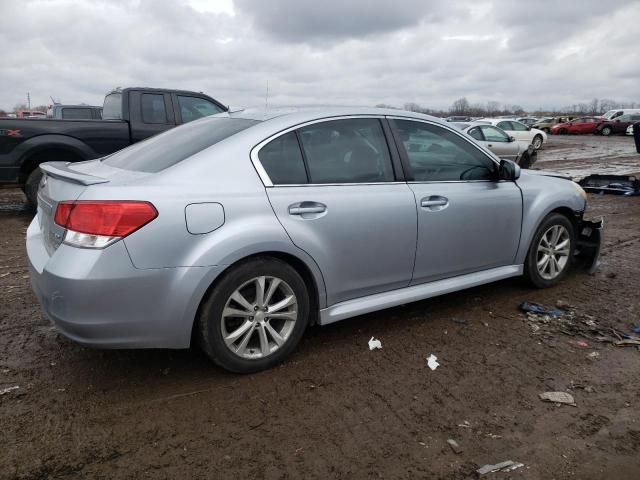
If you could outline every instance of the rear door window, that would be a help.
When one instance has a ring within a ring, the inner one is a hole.
[[[327,121],[303,127],[298,130],[309,175],[309,182],[316,184],[347,183],[366,183],[389,182],[395,179],[388,146],[380,120],[373,118],[362,118]]]
[[[502,129],[505,130],[514,130],[513,126],[512,128],[512,123],[508,121],[504,121],[497,123],[497,126]]]
[[[474,127],[467,132],[471,137],[479,141],[484,141],[485,139],[484,140],[483,134],[480,128],[481,127]]]
[[[229,137],[258,123],[258,121],[246,119],[216,118],[211,118],[177,127],[121,150],[107,157],[103,160],[105,164],[118,168],[153,173],[163,170]]]
[[[292,184],[303,184],[307,183],[307,175],[302,155],[295,132],[290,132],[276,138],[260,149],[258,156],[261,164],[267,173],[271,181],[275,185]]]
[[[141,95],[141,103],[142,119],[144,123],[151,124],[167,124],[168,120],[164,98],[164,94],[152,94],[146,93]]]
[[[91,109],[86,108],[62,108],[62,119],[92,119]]]

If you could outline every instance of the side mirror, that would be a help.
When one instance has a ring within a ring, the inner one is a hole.
[[[515,141],[515,137],[511,136],[509,136],[508,139],[509,142],[513,142]]]
[[[499,179],[504,180],[509,180],[513,181],[518,179],[520,176],[521,170],[519,166],[515,163],[511,161],[502,159],[500,162],[499,171]]]
[[[618,119],[615,120],[616,123],[620,123],[620,120]]]

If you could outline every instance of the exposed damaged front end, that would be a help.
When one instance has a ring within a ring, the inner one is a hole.
[[[598,268],[600,263],[599,259],[603,241],[604,217],[594,220],[585,220],[582,218],[579,219],[577,232],[575,258],[587,269],[590,274],[594,273]]]

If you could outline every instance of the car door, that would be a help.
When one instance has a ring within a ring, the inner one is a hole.
[[[517,160],[519,149],[517,141],[511,141],[510,135],[496,127],[489,125],[483,125],[478,127],[481,129],[488,148],[500,158],[515,161]]]
[[[625,133],[628,126],[632,124],[631,115],[629,114],[624,114],[612,120],[612,129],[614,133]]]
[[[479,148],[457,132],[431,122],[396,118],[391,123],[408,179],[409,186],[414,193],[418,212],[418,237],[412,285],[454,276],[513,264],[519,242],[522,216],[522,199],[520,190],[514,181],[501,181],[497,179],[497,163]]]
[[[397,152],[390,149],[387,141],[388,129],[383,118],[340,118],[311,123],[280,135],[259,147],[258,158],[273,185],[267,187],[267,194],[276,215],[295,245],[310,255],[318,265],[324,277],[329,305],[355,298],[407,286],[411,279],[416,247],[416,207],[413,193],[406,183],[396,176],[401,170]]]
[[[513,136],[519,141],[522,141],[528,143],[532,143],[533,139],[533,134],[530,128],[523,124],[519,122],[515,121],[510,121],[511,129],[508,133]]]

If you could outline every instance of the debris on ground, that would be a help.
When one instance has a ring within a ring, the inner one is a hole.
[[[578,341],[569,341],[570,344],[577,347],[584,348],[588,348],[589,346],[587,342],[585,341],[580,340]]]
[[[524,464],[509,460],[493,465],[487,464],[476,470],[477,477],[481,477],[490,473],[499,472],[510,472],[524,466]]]
[[[0,396],[4,395],[12,391],[16,390],[20,388],[19,386],[13,386],[2,389],[0,389]]]
[[[525,301],[519,305],[519,309],[527,313],[542,315],[547,315],[553,317],[558,317],[562,316],[565,312],[555,309],[547,309],[543,306]]]
[[[640,346],[640,339],[634,338],[630,338],[621,340],[615,342],[615,345],[620,346]]]
[[[588,359],[589,358],[595,359],[599,357],[600,356],[599,352],[595,351],[592,352],[587,355]]]
[[[593,174],[582,179],[578,182],[585,191],[600,194],[615,194],[629,196],[633,196],[640,195],[640,180],[634,176],[626,175],[605,175]]]
[[[463,452],[463,450],[457,442],[453,439],[448,439],[447,442],[455,454],[459,454]]]
[[[440,364],[437,362],[437,358],[435,355],[431,354],[427,359],[427,365],[431,370],[435,370]]]
[[[368,343],[369,349],[372,350],[377,349],[381,349],[382,347],[381,341],[378,339],[376,339],[373,337],[372,336]]]
[[[540,399],[544,401],[561,404],[565,404],[573,406],[576,406],[575,401],[572,395],[568,393],[564,392],[546,392],[539,394]]]
[[[567,311],[575,309],[573,308],[575,307],[568,302],[564,300],[561,299],[556,302],[556,308]]]
[[[524,302],[518,307],[526,314],[529,325],[534,334],[553,333],[561,333],[573,337],[582,337],[590,340],[615,344],[626,345],[640,345],[640,339],[612,326],[600,323],[593,316],[575,311],[564,311],[549,309],[537,304]],[[587,342],[576,341],[575,345],[582,347],[588,347]],[[622,342],[627,339],[630,342]]]

